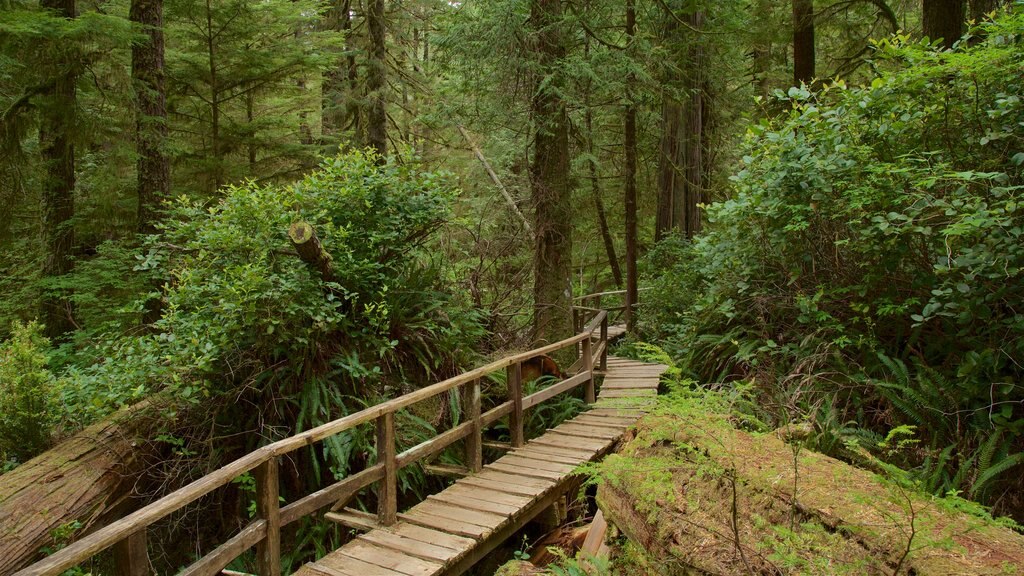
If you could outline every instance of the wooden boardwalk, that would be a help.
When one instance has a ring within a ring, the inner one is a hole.
[[[453,575],[462,573],[560,498],[573,483],[573,471],[579,464],[597,459],[610,451],[626,429],[636,422],[654,400],[660,377],[666,366],[610,357],[597,402],[587,411],[484,466],[482,471],[459,480],[443,491],[399,514],[396,524],[371,529],[323,558],[302,567],[296,574],[302,576],[402,576]],[[373,515],[367,515],[367,528],[372,527]],[[346,523],[352,524],[354,519],[350,514]]]

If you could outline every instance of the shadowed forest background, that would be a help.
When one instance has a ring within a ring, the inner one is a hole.
[[[497,355],[570,336],[572,298],[622,288],[632,311],[621,355],[658,349],[697,388],[742,395],[746,426],[759,431],[806,422],[806,447],[861,466],[890,466],[927,494],[959,496],[1024,522],[1024,102],[1024,3],[993,0],[814,0],[726,2],[695,0],[344,0],[0,0],[0,502],[34,481],[31,461],[89,459],[68,441],[113,422],[145,440],[115,463],[121,476],[92,495],[92,508],[33,527],[31,546],[0,538],[13,567],[264,444],[454,375]],[[243,479],[201,507],[219,520],[200,523],[194,509],[158,527],[166,536],[151,559],[163,574],[232,534],[250,515],[252,486]],[[284,494],[305,494],[374,461],[370,428],[338,437],[281,466]],[[399,445],[407,447],[460,421],[456,401],[401,414]],[[289,535],[294,569],[345,536],[332,525],[305,521]],[[441,481],[410,466],[399,486],[408,500]],[[576,397],[530,416],[536,431],[580,408]],[[306,255],[288,230],[307,223],[325,252]],[[484,394],[501,398],[504,382],[489,382]]]

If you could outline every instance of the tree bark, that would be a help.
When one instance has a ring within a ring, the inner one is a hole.
[[[89,427],[12,471],[0,476],[0,551],[0,574],[8,574],[38,559],[41,546],[54,546],[53,531],[75,521],[82,524],[74,535],[79,536],[113,521],[134,507],[133,488],[147,466],[147,442],[164,422],[161,411],[151,402],[147,401],[122,410],[111,417]]]
[[[607,220],[606,210],[602,199],[598,176],[598,166],[593,143],[592,112],[588,101],[585,116],[585,122],[587,134],[588,151],[590,155],[588,166],[593,199],[599,227],[610,269],[616,286],[621,288],[623,284],[622,272],[618,261],[614,243]]]
[[[370,40],[370,56],[368,60],[367,85],[369,102],[367,134],[369,147],[376,151],[378,164],[383,164],[387,153],[386,108],[386,77],[387,71],[385,39],[385,17],[384,0],[371,0],[368,16],[368,24]]]
[[[140,27],[146,38],[132,45],[132,61],[131,70],[136,106],[137,200],[137,230],[139,234],[152,234],[156,232],[156,212],[161,201],[170,194],[170,162],[163,149],[168,135],[164,65],[163,0],[132,0],[129,10],[129,20]],[[162,311],[159,298],[147,301],[142,320],[145,325],[151,324],[160,318]],[[159,293],[161,286],[157,283],[151,288]]]
[[[151,234],[155,232],[155,213],[161,201],[170,193],[170,161],[164,152],[164,145],[168,134],[164,64],[163,0],[132,0],[129,10],[129,20],[140,27],[146,38],[132,45],[132,75],[136,106],[137,195],[138,200],[137,229],[140,234]]]
[[[637,169],[636,110],[631,87],[636,77],[631,73],[627,76],[625,97],[626,103],[624,125],[625,168],[624,205],[625,211],[626,273],[625,318],[628,332],[634,332],[636,327],[635,308],[638,294],[637,281],[637,264],[638,254],[636,173]],[[632,44],[635,35],[636,19],[634,0],[626,0],[625,30],[628,42]]]
[[[922,0],[922,15],[923,35],[934,41],[941,40],[940,45],[946,49],[952,48],[953,44],[960,39],[964,31],[966,0]]]
[[[75,240],[74,226],[75,154],[72,134],[76,120],[76,91],[77,73],[72,62],[61,62],[60,72],[47,92],[50,102],[42,109],[39,133],[40,149],[45,171],[42,181],[42,222],[46,253],[42,272],[43,278],[56,278],[70,273],[73,268],[72,252]],[[73,303],[66,293],[53,294],[47,291],[42,298],[41,316],[47,337],[58,341],[75,328]],[[75,17],[75,0],[42,0],[40,5],[55,12],[59,16],[70,19]]]
[[[565,104],[557,92],[562,82],[560,67],[566,51],[562,25],[562,8],[560,0],[531,0],[531,21],[535,42],[533,47],[539,70],[532,103],[532,110],[536,128],[531,176],[532,199],[535,211],[534,308],[533,337],[538,342],[553,342],[568,336],[572,331],[570,278],[572,249],[572,221],[569,155],[568,120]]]
[[[814,11],[813,0],[792,0],[793,22],[793,41],[794,85],[798,86],[802,83],[810,84],[815,75],[815,44]]]
[[[289,237],[301,260],[318,272],[319,275],[324,282],[331,282],[335,280],[331,255],[324,249],[312,226],[306,222],[298,221],[291,225],[288,232]]]
[[[703,48],[698,37],[692,41],[688,51],[689,68],[687,75],[687,88],[689,95],[683,119],[681,147],[683,154],[683,199],[676,207],[682,210],[676,217],[677,225],[687,239],[691,239],[701,230],[701,217],[699,205],[703,202],[704,157],[703,150],[705,142],[704,135],[705,126],[703,114],[705,106],[704,99],[705,82],[704,59]],[[695,30],[702,30],[704,17],[702,11],[696,11],[688,17],[690,26]]]

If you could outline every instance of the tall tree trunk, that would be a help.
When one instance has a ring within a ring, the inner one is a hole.
[[[371,0],[368,16],[368,24],[370,40],[370,53],[368,69],[367,85],[369,102],[367,134],[368,138],[368,144],[378,155],[378,163],[383,164],[387,153],[386,110],[385,102],[386,80],[385,13],[384,0]]]
[[[623,283],[621,268],[617,259],[614,242],[607,220],[606,210],[601,195],[598,174],[598,165],[593,144],[592,113],[588,103],[585,118],[588,142],[588,151],[590,155],[588,166],[595,209],[597,216],[600,231],[606,254],[616,287],[622,288]]]
[[[348,85],[348,95],[346,107],[346,114],[350,120],[352,132],[352,141],[358,147],[362,147],[366,141],[364,134],[364,128],[361,116],[361,106],[357,97],[360,93],[358,74],[358,65],[355,55],[355,44],[352,34],[353,27],[352,20],[352,12],[350,2],[346,1],[343,26],[346,38],[346,50],[348,54],[346,60],[347,67],[346,74]]]
[[[704,136],[704,57],[699,38],[695,38],[689,46],[687,59],[689,68],[686,74],[688,97],[683,118],[681,145],[683,164],[682,200],[677,206],[676,224],[687,239],[692,239],[701,229],[701,218],[699,205],[703,200],[703,185],[704,165],[703,158]],[[688,16],[689,26],[698,31],[703,27],[703,11],[696,11]]]
[[[671,60],[663,79],[662,114],[661,126],[662,132],[659,146],[658,167],[658,195],[656,212],[655,241],[661,241],[676,225],[675,215],[682,196],[681,157],[680,141],[683,109],[673,92],[680,87],[681,79],[675,59]],[[664,39],[670,43],[679,42],[679,22],[668,6],[665,6],[665,26]]]
[[[138,200],[137,227],[138,234],[155,234],[156,211],[161,201],[170,194],[170,163],[163,149],[168,135],[164,65],[163,0],[132,0],[129,10],[129,20],[140,27],[145,39],[133,44],[131,69],[136,105],[137,196]],[[162,311],[159,298],[147,301],[142,320],[143,324],[151,324],[160,318]],[[156,284],[152,289],[159,292],[162,286]]]
[[[210,84],[211,138],[211,147],[214,164],[213,179],[214,191],[219,190],[223,183],[223,154],[220,139],[220,89],[216,56],[216,46],[215,42],[217,34],[214,28],[211,0],[206,0],[206,18],[207,22],[206,34],[209,80]]]
[[[813,0],[792,0],[793,22],[793,42],[794,84],[810,83],[815,75],[815,45],[814,12]]]
[[[638,295],[637,280],[638,241],[637,234],[637,199],[636,180],[637,162],[636,109],[631,88],[636,77],[631,73],[627,76],[625,97],[626,101],[624,124],[625,170],[624,194],[626,255],[626,280],[625,317],[628,331],[635,331],[635,307]],[[631,46],[635,35],[636,19],[634,0],[626,0],[625,31]]]
[[[562,11],[561,0],[531,0],[531,19],[535,40],[534,49],[539,71],[532,104],[532,110],[536,127],[534,156],[531,168],[531,187],[535,216],[534,302],[534,340],[552,343],[567,336],[572,332],[570,281],[572,248],[572,232],[568,120],[565,104],[557,92],[561,82],[561,65],[566,51],[561,27]]]
[[[767,32],[761,31],[756,39],[751,51],[752,59],[752,82],[758,95],[766,98],[769,94],[769,76],[771,65],[772,42]],[[757,0],[754,7],[755,12],[754,16],[757,21],[766,23],[772,21],[772,3],[768,0]]]
[[[132,0],[129,11],[129,19],[140,27],[146,38],[132,45],[132,74],[136,105],[136,134],[138,215],[137,229],[140,234],[151,234],[155,232],[155,212],[161,201],[170,193],[170,161],[164,152],[164,145],[168,134],[164,64],[164,39],[162,19],[163,0]]]
[[[1000,0],[969,0],[969,10],[970,18],[976,22],[980,22],[984,20],[989,13],[999,8],[1004,3]]]
[[[76,117],[76,88],[77,74],[71,62],[63,62],[62,70],[47,93],[51,100],[42,112],[39,133],[41,155],[45,168],[42,184],[42,223],[46,253],[42,273],[45,278],[54,278],[70,273],[73,267],[72,252],[75,239],[73,226],[75,178],[75,155],[72,133]],[[59,339],[75,328],[73,318],[74,306],[67,294],[43,294],[41,316],[46,328],[46,335],[52,339]],[[75,0],[42,0],[40,5],[65,18],[75,18]]]
[[[966,5],[966,0],[922,0],[922,13],[923,35],[933,40],[941,40],[941,45],[948,50],[962,36],[965,21]]]

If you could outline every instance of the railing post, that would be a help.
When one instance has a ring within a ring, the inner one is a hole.
[[[510,399],[513,404],[513,409],[509,416],[510,443],[513,448],[522,447],[525,443],[524,431],[522,377],[521,362],[517,362],[507,368],[507,386]]]
[[[265,520],[267,529],[265,538],[258,543],[256,548],[257,564],[257,571],[260,576],[281,576],[280,531],[280,520],[279,499],[280,495],[278,466],[276,457],[271,457],[255,469],[256,493],[256,509],[257,517]]]
[[[472,423],[470,434],[465,438],[466,467],[472,472],[478,472],[482,470],[482,431],[481,408],[481,385],[480,378],[476,378],[466,384],[463,390],[463,408],[467,421]]]
[[[378,497],[378,522],[385,526],[393,525],[397,520],[397,470],[394,421],[394,413],[389,411],[376,419],[376,433],[377,463],[383,463],[384,469],[384,475],[379,486]]]
[[[144,527],[136,532],[131,534],[113,546],[113,550],[117,576],[148,576],[153,573],[148,556],[147,537],[146,527]]]
[[[600,342],[602,346],[602,352],[600,360],[599,370],[602,372],[607,372],[608,340],[608,315],[606,312],[604,317],[602,320],[600,332]]]
[[[588,373],[588,378],[585,385],[585,402],[589,404],[594,403],[596,399],[594,378],[593,373],[593,362],[591,342],[591,337],[587,333],[587,337],[582,340],[582,348],[583,370]]]

